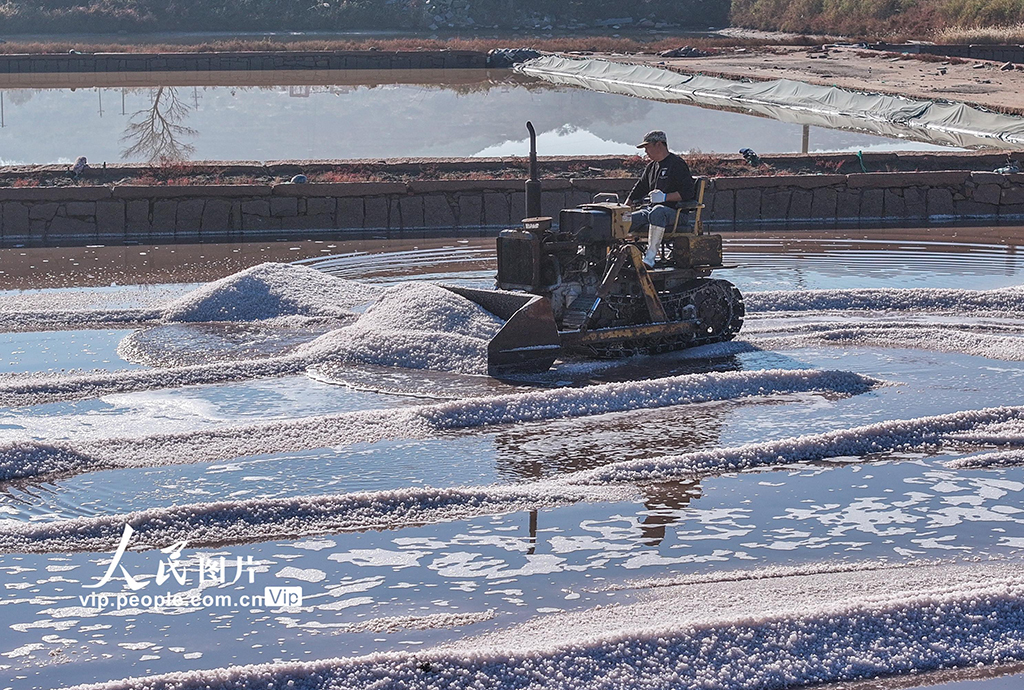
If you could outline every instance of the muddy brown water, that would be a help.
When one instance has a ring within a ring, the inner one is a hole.
[[[494,271],[494,238],[437,238],[334,240],[321,239],[248,242],[0,249],[0,290],[42,289],[47,288],[208,282],[264,262],[324,261],[328,257],[343,257],[321,267],[342,277],[383,279],[391,276],[444,274],[457,263],[461,270]],[[758,255],[777,254],[780,249],[798,263],[800,256],[831,254],[837,261],[868,260],[873,271],[889,262],[893,270],[923,265],[929,256],[956,252],[972,256],[969,266],[998,273],[1007,271],[1006,261],[1013,265],[1024,241],[1024,227],[975,227],[971,228],[921,228],[904,230],[727,232],[723,234],[727,263],[735,263],[740,254],[745,268],[756,268]]]

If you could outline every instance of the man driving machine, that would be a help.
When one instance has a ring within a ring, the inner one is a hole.
[[[666,228],[674,224],[679,203],[693,199],[695,195],[695,183],[689,168],[682,158],[668,150],[666,132],[656,130],[647,133],[637,148],[642,148],[650,161],[627,198],[627,203],[634,206],[643,205],[632,212],[632,232],[649,228],[648,248],[643,260],[645,265],[650,268],[654,267]]]

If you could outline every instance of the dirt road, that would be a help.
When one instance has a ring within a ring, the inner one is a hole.
[[[615,61],[649,64],[687,73],[699,73],[730,78],[763,80],[774,79],[790,79],[860,91],[900,95],[917,98],[963,102],[1017,115],[1024,115],[1024,68],[1002,71],[1000,62],[970,61],[960,64],[931,62],[858,48],[834,48],[824,52],[811,52],[805,47],[773,47],[766,49],[741,49],[703,58],[666,58],[645,55],[621,56],[601,56]]]

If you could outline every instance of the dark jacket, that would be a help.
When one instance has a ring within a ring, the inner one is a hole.
[[[687,163],[679,156],[671,152],[662,161],[649,163],[627,198],[629,202],[642,200],[652,191],[656,189],[667,193],[676,192],[680,193],[682,201],[688,201],[695,198],[695,183]],[[672,202],[664,202],[666,206],[676,208],[678,203]]]

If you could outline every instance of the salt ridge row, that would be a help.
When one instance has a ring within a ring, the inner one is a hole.
[[[461,400],[406,408],[348,412],[300,419],[228,426],[215,429],[135,437],[97,439],[85,443],[17,441],[0,445],[0,481],[52,475],[66,475],[101,469],[206,462],[253,455],[331,447],[392,438],[412,438],[462,428],[591,415],[765,395],[814,392],[860,394],[882,382],[851,372],[812,370],[763,370],[747,372],[726,372],[668,377],[654,380],[602,384],[579,388],[566,388]]]
[[[486,513],[495,514],[558,505],[583,500],[610,500],[606,488],[613,487],[613,500],[628,500],[628,485],[639,483],[820,460],[831,457],[904,450],[936,449],[945,444],[964,444],[957,432],[985,431],[1004,423],[1024,421],[1024,406],[976,410],[909,420],[897,420],[814,435],[666,457],[627,461],[564,475],[552,480],[507,487],[464,487],[453,489],[415,489],[354,494],[299,497],[292,499],[255,499],[149,509],[130,514],[79,518],[43,523],[0,520],[0,552],[110,550],[115,546],[125,523],[136,524],[147,544],[170,543],[185,536],[196,546],[331,533],[340,529],[395,528],[425,522],[454,520]]]
[[[776,581],[739,579],[734,586],[682,587],[665,590],[643,603],[540,617],[513,629],[420,652],[380,653],[361,657],[267,664],[181,672],[80,686],[76,690],[252,690],[283,686],[305,690],[380,688],[475,690],[492,687],[633,690],[653,690],[668,687],[789,687],[935,669],[1015,661],[1024,657],[1024,579],[1010,569],[988,566],[945,567],[787,577]]]

